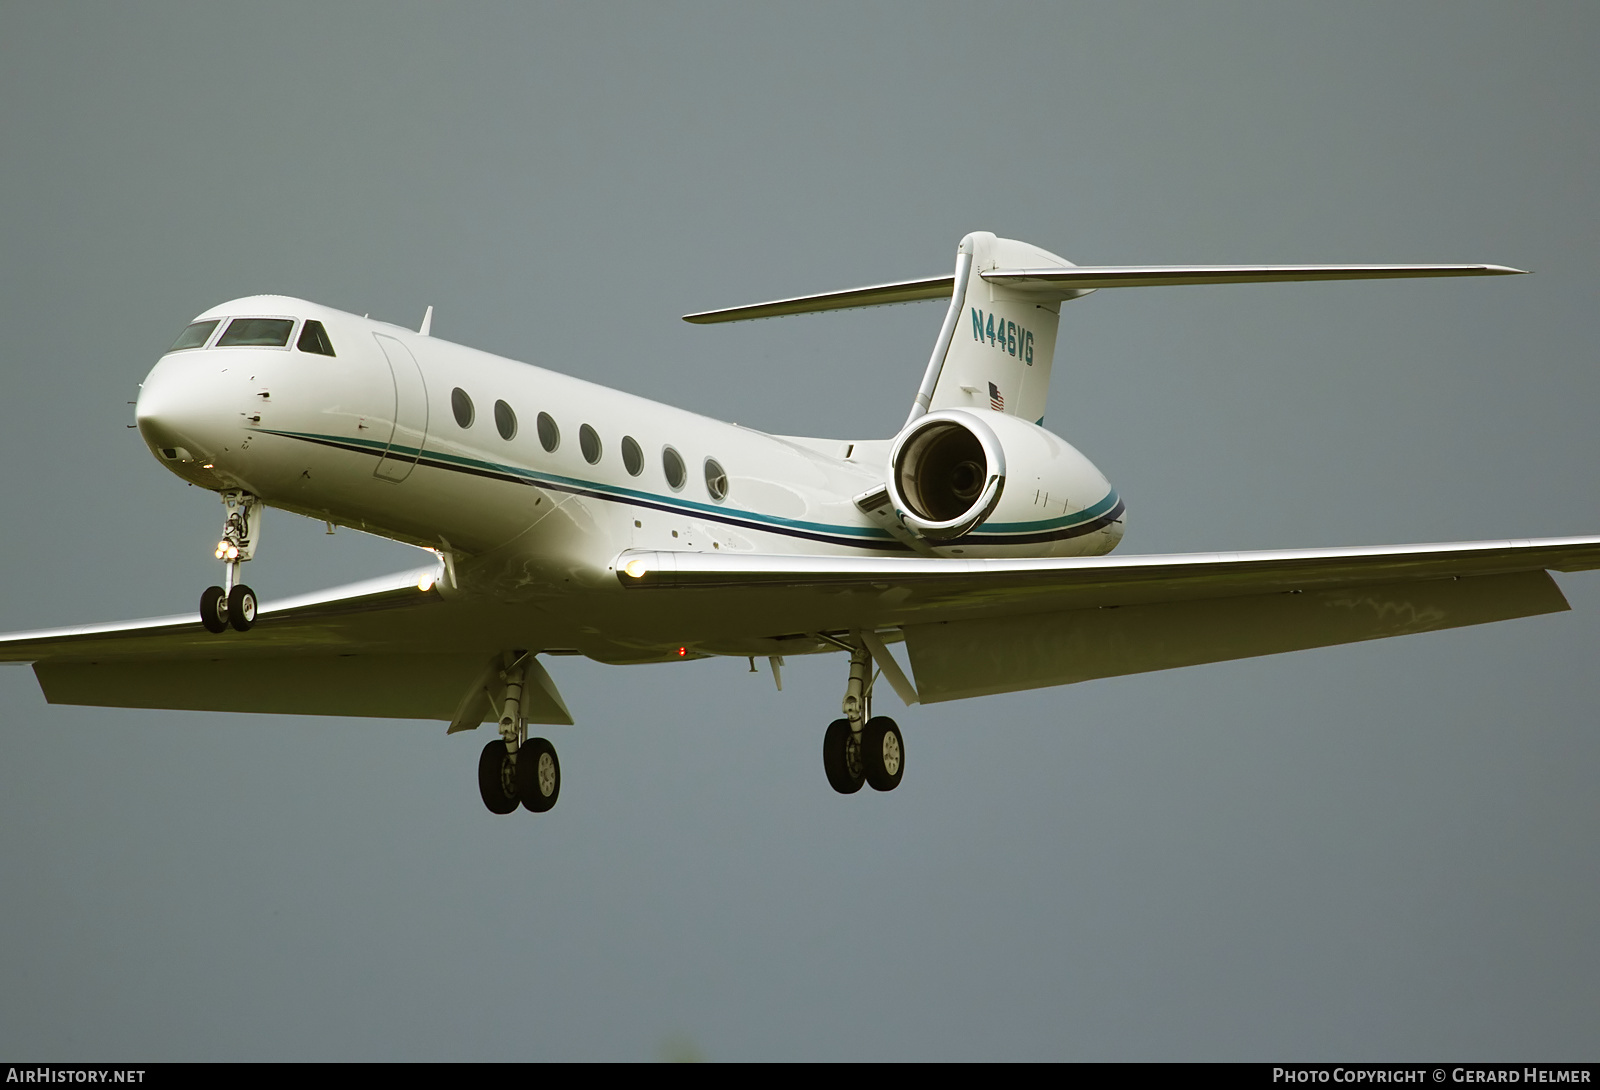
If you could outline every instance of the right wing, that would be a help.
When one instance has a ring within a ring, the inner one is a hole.
[[[213,634],[202,627],[196,614],[117,623],[83,625],[0,636],[0,662],[30,662],[48,702],[100,706],[445,720],[464,730],[496,716],[483,691],[498,689],[498,657],[508,648],[529,646],[528,617],[493,603],[443,599],[434,585],[435,568],[429,567],[263,604],[249,633]],[[548,674],[535,658],[524,693],[524,715],[535,723],[572,723],[572,719]]]

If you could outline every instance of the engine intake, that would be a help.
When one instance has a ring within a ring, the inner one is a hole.
[[[991,514],[1000,500],[1006,476],[1004,449],[992,429],[974,414],[958,410],[942,410],[919,417],[900,434],[891,451],[887,487],[899,517],[914,533],[933,541],[948,541],[970,532]]]

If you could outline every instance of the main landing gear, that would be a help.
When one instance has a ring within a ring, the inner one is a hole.
[[[561,777],[559,761],[553,745],[544,738],[527,738],[527,722],[521,715],[522,697],[530,656],[525,654],[503,673],[506,687],[499,723],[500,738],[490,741],[480,755],[478,774],[480,793],[486,807],[493,814],[510,814],[520,805],[535,813],[547,812],[556,804],[560,793]]]
[[[856,793],[864,783],[879,791],[891,791],[900,784],[904,769],[904,742],[898,726],[890,717],[871,717],[872,663],[870,652],[864,645],[852,648],[849,678],[843,705],[844,717],[831,723],[824,734],[823,751],[824,772],[831,787],[841,794]]]
[[[221,494],[226,513],[222,537],[213,554],[224,563],[224,585],[208,587],[200,598],[200,621],[212,633],[222,633],[230,627],[243,633],[253,626],[257,609],[257,600],[253,590],[239,581],[239,564],[251,559],[260,536],[262,505],[258,497],[240,490],[228,490]]]

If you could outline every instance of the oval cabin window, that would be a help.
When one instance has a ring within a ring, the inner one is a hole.
[[[553,418],[547,412],[540,412],[537,417],[536,422],[537,433],[541,444],[547,452],[554,452],[559,445],[560,439],[559,429]]]
[[[704,465],[705,481],[708,493],[714,501],[720,502],[726,497],[728,489],[728,482],[726,474],[723,468],[715,459],[707,458]]]
[[[590,464],[597,464],[602,454],[602,446],[600,438],[595,430],[589,424],[584,424],[580,427],[579,436],[580,450],[585,460]]]
[[[621,441],[620,447],[624,465],[629,475],[636,477],[642,473],[644,461],[642,449],[637,441],[631,436],[625,435]]]
[[[517,434],[517,418],[514,411],[505,400],[497,400],[494,406],[494,416],[496,427],[502,438],[509,441]]]
[[[663,449],[663,469],[669,486],[675,491],[681,490],[685,484],[686,476],[686,466],[681,456],[672,446],[668,446]]]

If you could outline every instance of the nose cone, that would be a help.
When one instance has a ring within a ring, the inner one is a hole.
[[[237,383],[201,350],[165,356],[143,381],[136,406],[136,423],[142,437],[157,459],[184,479],[210,487],[217,487],[217,480],[211,471],[235,443],[242,419],[238,405]]]

